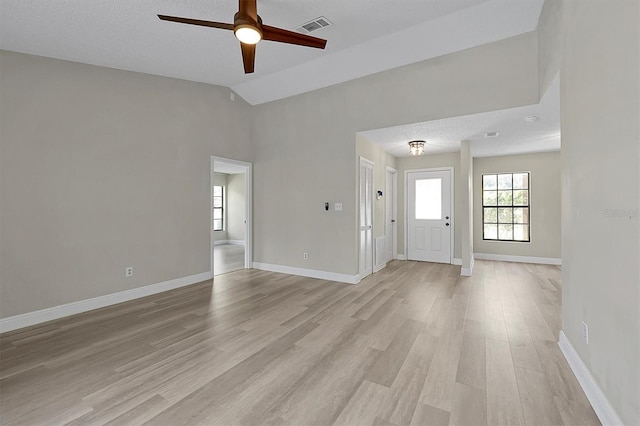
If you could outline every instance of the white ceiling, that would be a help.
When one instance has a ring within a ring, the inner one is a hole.
[[[325,51],[279,43],[261,42],[257,49],[255,74],[244,75],[239,45],[230,31],[160,21],[155,14],[164,14],[231,23],[238,7],[237,0],[145,0],[129,1],[107,0],[1,0],[0,5],[0,48],[8,50],[225,86],[229,87],[253,105],[283,98],[363,76],[534,30],[544,0],[258,0],[258,11],[265,24],[291,29],[320,16],[328,18],[334,25],[315,31],[312,35],[328,39]]]
[[[559,76],[556,77],[538,104],[502,110],[379,129],[359,132],[365,138],[396,157],[409,157],[408,141],[413,140],[426,140],[425,153],[430,154],[459,151],[461,140],[471,140],[472,156],[478,157],[506,155],[560,150],[561,140],[560,136],[559,85]],[[485,138],[485,132],[500,132],[497,138]],[[537,121],[528,122],[523,118],[533,115],[540,117]]]

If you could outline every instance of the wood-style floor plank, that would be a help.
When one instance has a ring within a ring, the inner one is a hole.
[[[477,261],[473,277],[459,277],[460,267],[409,261],[393,261],[383,270],[354,285],[254,270],[241,270],[217,276],[214,280],[0,335],[0,424],[5,425],[143,425],[450,425],[538,424],[593,425],[599,422],[557,345],[561,307],[561,268],[553,266]]]

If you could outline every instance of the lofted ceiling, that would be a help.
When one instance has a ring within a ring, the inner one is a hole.
[[[265,24],[294,30],[304,23],[323,15],[333,24],[310,34],[328,40],[325,51],[263,41],[257,47],[255,74],[244,75],[239,45],[232,32],[161,21],[155,15],[164,14],[231,23],[238,8],[238,0],[148,0],[126,1],[104,0],[3,0],[0,4],[0,48],[25,53],[230,87],[252,105],[259,104],[306,92],[363,76],[531,31],[536,27],[544,0],[258,0],[258,11]]]

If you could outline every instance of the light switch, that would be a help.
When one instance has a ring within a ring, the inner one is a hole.
[[[335,203],[334,208],[335,211],[342,211],[343,208],[342,203]]]

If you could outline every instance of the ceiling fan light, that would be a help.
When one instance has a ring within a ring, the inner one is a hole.
[[[235,28],[234,33],[237,39],[242,43],[247,44],[252,44],[250,45],[256,44],[262,39],[262,35],[260,31],[256,28],[252,26],[248,25],[239,26]]]
[[[425,154],[424,153],[424,151],[425,141],[421,140],[415,140],[408,143],[410,148],[410,154],[416,156]]]

